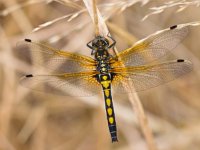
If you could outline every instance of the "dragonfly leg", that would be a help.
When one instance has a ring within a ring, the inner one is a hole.
[[[91,50],[92,48],[91,55],[93,55],[95,54],[95,52],[94,48],[89,44],[91,44],[93,40],[92,40],[88,42],[87,45]]]
[[[92,49],[94,48],[90,45],[92,42],[92,40],[87,43],[87,48],[88,46],[91,50]]]
[[[113,43],[110,45],[109,44],[109,48],[114,48],[115,44],[116,46],[116,41],[112,38],[113,37],[109,35],[109,33],[106,35],[111,39]]]
[[[111,37],[109,33],[108,32],[107,37],[109,37],[111,39],[113,43],[107,47],[110,48],[108,49],[112,48],[115,54],[116,55],[117,55],[116,52],[115,48],[116,42],[112,37],[112,35]],[[114,56],[112,55],[110,56],[114,58]]]

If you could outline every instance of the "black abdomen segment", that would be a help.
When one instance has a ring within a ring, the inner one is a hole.
[[[103,90],[105,102],[105,105],[107,117],[108,125],[112,140],[112,142],[114,142],[118,141],[117,136],[117,130],[115,116],[113,104],[112,100],[111,87],[111,76],[109,74],[105,74],[103,75],[99,75],[99,82],[101,83]]]

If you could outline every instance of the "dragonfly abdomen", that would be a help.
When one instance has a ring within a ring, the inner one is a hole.
[[[113,104],[112,100],[111,85],[111,75],[109,74],[100,74],[99,77],[99,81],[102,86],[104,95],[105,103],[106,112],[107,116],[108,125],[112,140],[112,142],[114,142],[118,141],[117,136],[117,132],[115,116]]]

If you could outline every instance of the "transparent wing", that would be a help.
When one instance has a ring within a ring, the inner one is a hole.
[[[23,86],[37,91],[41,91],[52,94],[56,94],[70,96],[91,96],[96,94],[100,92],[101,88],[101,87],[95,78],[94,79],[95,73],[93,72],[84,72],[80,73],[69,73],[53,75],[27,75],[21,78],[20,82]]]
[[[114,90],[118,93],[123,93],[140,91],[148,89],[163,84],[183,75],[191,71],[193,67],[191,62],[182,60],[176,60],[178,61],[173,61],[160,64],[146,66],[130,67],[120,68],[116,68],[110,71],[116,74],[112,82],[112,86]]]
[[[92,58],[85,56],[77,54],[71,53],[64,51],[58,50],[41,43],[34,42],[28,39],[25,39],[25,41],[19,42],[17,46],[20,51],[20,55],[31,58],[30,57],[30,56],[34,58],[35,59],[33,59],[36,64],[39,64],[48,69],[52,70],[57,73],[72,72],[78,72],[82,71],[91,70],[95,69],[95,62]]]
[[[167,52],[173,49],[185,38],[188,33],[189,29],[188,24],[182,24],[180,25],[176,25],[164,30],[160,31],[157,32],[151,35],[144,39],[139,41],[132,46],[132,47],[125,50],[121,51],[118,55],[126,67],[127,66],[137,66],[146,64],[155,60],[167,54]]]

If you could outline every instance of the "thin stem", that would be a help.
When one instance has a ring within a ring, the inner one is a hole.
[[[95,36],[98,36],[99,34],[99,29],[98,20],[97,11],[96,0],[93,0],[93,12],[94,16],[93,14],[94,18],[94,24],[95,32]]]

